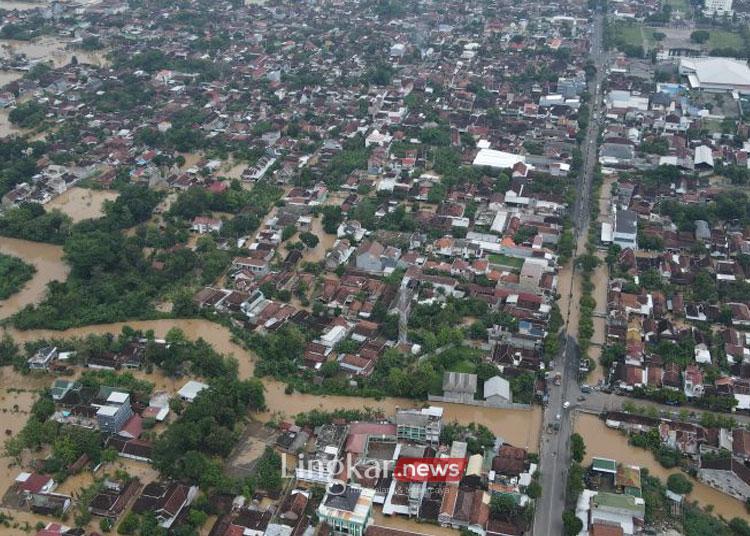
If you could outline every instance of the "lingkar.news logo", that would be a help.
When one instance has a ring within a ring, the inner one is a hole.
[[[461,480],[465,468],[466,462],[466,458],[411,458],[405,457],[399,459],[396,464],[393,475],[396,480],[406,482],[457,482]]]

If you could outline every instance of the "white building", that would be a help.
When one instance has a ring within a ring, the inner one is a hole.
[[[525,164],[525,156],[491,149],[481,149],[477,154],[473,162],[473,165],[482,167],[486,166],[501,169],[507,169],[511,168],[520,162]]]
[[[198,394],[202,391],[209,388],[208,385],[198,381],[190,380],[178,391],[178,394],[181,399],[185,401],[190,402],[194,401]]]
[[[732,16],[733,12],[732,8],[733,0],[704,0],[703,14],[707,17],[713,17],[715,14],[717,17]]]
[[[685,57],[680,59],[679,73],[687,77],[690,87],[694,89],[700,89],[711,92],[729,92],[736,91],[742,93],[750,93],[750,70],[745,61],[727,58],[711,57],[703,57],[689,58]]]

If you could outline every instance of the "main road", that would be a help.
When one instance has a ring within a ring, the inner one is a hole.
[[[537,501],[533,532],[537,536],[563,535],[562,514],[565,508],[565,493],[568,469],[570,461],[569,444],[572,428],[570,413],[571,408],[563,409],[565,400],[574,403],[580,393],[578,385],[578,349],[575,339],[578,327],[566,321],[563,349],[551,374],[561,373],[561,385],[552,387],[543,420],[544,431],[540,448],[540,464],[542,495]],[[591,203],[593,177],[597,159],[597,144],[601,106],[602,83],[604,78],[604,54],[602,49],[603,15],[597,11],[593,16],[593,24],[591,32],[591,58],[597,70],[589,85],[589,123],[581,149],[583,160],[582,170],[576,180],[577,197],[573,212],[576,247],[573,263],[575,267],[575,258],[585,247]],[[560,282],[560,291],[571,293],[565,318],[570,319],[570,307],[577,307],[580,296],[572,296],[572,281],[575,276],[575,268],[570,271],[570,281]],[[559,430],[547,433],[557,422]]]

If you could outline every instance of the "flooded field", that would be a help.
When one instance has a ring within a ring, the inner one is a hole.
[[[48,283],[53,280],[64,281],[67,277],[69,269],[62,259],[63,254],[61,246],[26,241],[3,237],[0,237],[0,252],[18,257],[35,266],[37,270],[32,279],[28,281],[22,290],[5,300],[0,301],[0,319],[7,318],[27,305],[40,302],[45,294]]]
[[[103,206],[105,200],[115,201],[119,194],[114,191],[94,190],[86,188],[76,187],[72,187],[65,192],[54,199],[47,204],[47,209],[58,209],[70,217],[75,222],[87,219],[97,218],[103,216]]]
[[[47,5],[47,2],[41,2],[31,1],[27,2],[23,1],[5,0],[0,0],[0,9],[9,10],[28,10],[33,9],[39,7],[43,7]]]
[[[634,447],[628,444],[626,436],[618,431],[607,427],[601,419],[591,414],[576,414],[575,431],[583,436],[586,447],[586,457],[584,461],[584,467],[591,463],[591,457],[598,456],[612,458],[619,462],[636,465],[648,469],[650,473],[665,482],[669,475],[680,471],[675,469],[667,470],[660,465],[649,451]],[[714,505],[714,513],[729,519],[736,516],[743,517],[748,516],[744,504],[692,478],[694,488],[688,499],[695,501],[702,505]]]
[[[108,66],[105,51],[86,51],[69,47],[70,42],[56,36],[44,36],[31,41],[5,40],[0,40],[0,55],[8,58],[18,54],[24,54],[30,61],[51,61],[54,67],[62,67],[69,64],[74,55],[79,63],[86,63],[101,67]]]

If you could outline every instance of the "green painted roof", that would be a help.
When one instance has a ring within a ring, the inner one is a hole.
[[[617,468],[617,464],[615,460],[611,459],[594,457],[592,460],[592,467],[594,470],[607,472],[616,473]]]
[[[638,499],[630,495],[617,494],[605,492],[601,492],[592,498],[595,507],[605,507],[630,510],[634,512],[639,512],[642,516],[645,512],[645,505],[642,499]]]

